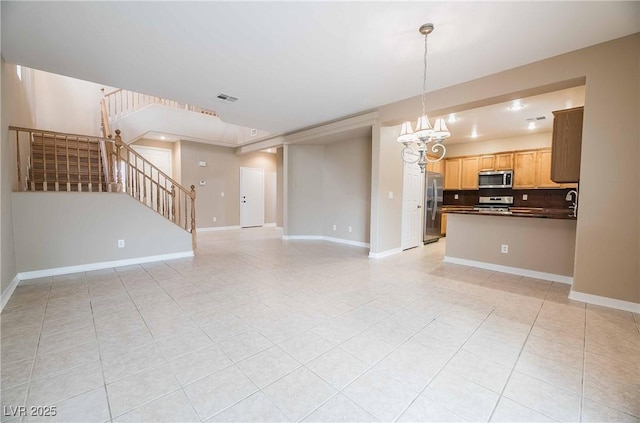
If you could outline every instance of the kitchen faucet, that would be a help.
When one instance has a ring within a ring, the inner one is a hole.
[[[572,215],[573,217],[577,217],[577,208],[578,208],[577,204],[578,196],[578,192],[575,190],[570,190],[565,197],[566,201],[572,201],[572,195],[576,196],[574,197],[573,202],[571,206],[568,207],[573,210],[573,214]]]

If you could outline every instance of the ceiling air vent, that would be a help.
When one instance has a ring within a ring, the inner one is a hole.
[[[238,98],[222,93],[217,95],[217,98],[224,101],[229,102],[234,102],[238,100]]]
[[[546,118],[545,116],[537,116],[539,117],[527,118],[526,121],[529,122],[533,122],[543,120],[547,119]]]
[[[258,131],[257,129],[251,129],[250,133],[252,137],[257,135]]]

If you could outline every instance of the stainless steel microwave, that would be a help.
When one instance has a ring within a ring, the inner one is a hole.
[[[478,188],[512,188],[513,184],[513,170],[506,170],[502,171],[484,171],[479,173],[478,178]]]

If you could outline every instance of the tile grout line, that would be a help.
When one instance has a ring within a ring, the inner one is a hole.
[[[582,352],[583,357],[582,364],[582,371],[580,399],[579,422],[583,422],[583,417],[585,397],[584,395],[585,393],[586,371],[586,365],[587,343],[587,329],[588,309],[585,305],[584,331],[584,336]]]
[[[122,415],[126,414],[159,399],[178,391],[182,392],[193,411],[200,421],[203,421],[191,401],[184,388],[176,376],[174,371],[171,367],[165,353],[161,349],[156,337],[149,327],[137,304],[132,297],[126,284],[120,279],[125,290],[145,326],[153,338],[153,342],[165,359],[165,363],[160,364],[157,366],[142,370],[131,375],[142,373],[140,372],[149,371],[147,370],[167,365],[174,379],[177,383],[179,388],[167,392],[160,396],[152,399],[141,404],[136,407],[121,414]],[[137,265],[155,282],[172,300],[175,304],[175,299],[169,294],[163,286],[159,284],[157,280],[153,276],[143,265]],[[118,272],[114,267],[114,271]]]
[[[27,388],[23,399],[26,408],[27,406],[27,402],[31,393],[32,380],[35,369],[36,362],[37,358],[37,354],[40,344],[42,336],[42,332],[44,324],[46,317],[46,311],[49,305],[50,296],[53,283],[53,277],[51,277],[47,294],[47,302],[44,309],[40,326],[40,329],[38,337],[38,343],[37,343],[29,376]],[[19,420],[20,422],[24,421],[26,416],[21,416]]]
[[[504,393],[515,370],[526,345],[541,312],[547,297],[550,290],[550,285],[544,298],[541,303],[535,318],[530,327],[526,337],[521,347],[517,357],[500,393],[499,392],[499,397],[487,421],[491,421],[495,412],[500,401],[504,397]],[[536,410],[535,411],[546,416],[546,417],[550,417]],[[524,406],[527,408],[531,409],[530,407]]]
[[[415,402],[427,389],[433,382],[444,370],[447,366],[464,346],[475,334],[488,318],[492,315],[495,310],[495,307],[482,320],[469,336],[465,340],[456,350],[452,355],[436,373],[422,389],[418,393],[413,399],[397,416],[394,420],[394,422],[398,420]],[[457,416],[459,414],[454,412]],[[448,408],[443,406],[444,408]]]

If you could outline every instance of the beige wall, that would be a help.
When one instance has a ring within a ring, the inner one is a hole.
[[[5,290],[17,274],[14,244],[13,225],[12,194],[17,178],[16,173],[16,147],[8,133],[8,125],[30,127],[33,123],[33,73],[28,69],[23,67],[23,74],[22,83],[18,78],[15,65],[9,64],[2,59],[1,66],[1,73],[2,121],[0,147],[0,158],[1,162],[0,171],[0,258],[1,289],[4,296]]]
[[[368,243],[370,239],[370,223],[371,157],[371,139],[365,138],[327,144],[324,149],[323,178],[322,194],[323,200],[323,232],[324,236]],[[348,226],[352,226],[352,232],[348,231]],[[332,229],[336,224],[336,231]]]
[[[576,220],[526,218],[516,217],[449,214],[447,222],[447,239],[445,256],[448,257],[475,261],[564,276],[573,276],[574,268],[574,251],[576,231]],[[501,253],[502,244],[508,245],[508,254]]]
[[[101,114],[100,101],[103,95],[99,88],[104,87],[106,94],[115,89],[91,82],[90,82],[42,71],[34,70],[34,77],[36,94],[35,103],[35,126],[39,129],[43,129],[60,132],[97,136],[101,135],[100,118]]]
[[[190,234],[126,194],[108,193],[65,193],[61,192],[47,193],[13,192],[14,231],[17,271],[22,272],[119,260],[192,251]],[[125,239],[125,248],[117,248],[118,239]]]
[[[256,152],[238,156],[232,148],[179,140],[181,176],[181,182],[183,186],[196,185],[196,220],[198,228],[234,226],[239,225],[239,195],[240,167],[264,168],[266,174],[270,172],[276,172],[276,158],[275,154]],[[275,201],[265,196],[265,223],[272,223],[276,221],[276,212]],[[274,191],[270,185],[274,178],[265,178],[265,193]],[[207,167],[198,166],[198,161],[206,161]],[[205,186],[198,185],[200,180],[207,181]],[[225,193],[223,198],[220,193]],[[214,215],[217,220],[213,221]]]
[[[285,234],[291,236],[322,236],[366,243],[370,243],[371,177],[371,136],[317,145],[288,145],[287,161],[288,171],[287,181],[288,185],[288,220]],[[350,225],[353,232],[347,231]]]
[[[323,186],[324,145],[287,145],[286,161],[287,171],[286,181],[287,187],[287,215],[285,235],[292,236],[323,236],[323,202],[322,198]]]
[[[398,133],[394,127],[380,127],[378,133],[374,133],[372,149],[373,153],[372,192],[372,208],[371,212],[372,226],[370,252],[374,254],[380,254],[401,248],[403,164],[401,157],[402,145],[396,141]]]
[[[477,142],[459,143],[447,145],[447,157],[468,156],[487,154],[492,154],[507,151],[527,150],[551,147],[552,137],[552,132],[535,134],[518,137],[508,137],[483,141]],[[401,126],[397,126],[398,133]]]
[[[281,228],[283,225],[283,209],[284,197],[283,193],[284,183],[283,155],[284,150],[282,146],[276,150],[276,176],[277,180],[276,197],[276,226]]]
[[[583,131],[580,195],[575,254],[574,291],[639,303],[640,299],[640,184],[640,128],[637,123],[640,112],[640,33],[627,37],[573,52],[433,92],[428,94],[427,102],[430,114],[461,111],[468,104],[490,98],[506,98],[542,86],[586,77],[586,89]],[[371,213],[384,223],[383,215],[400,221],[401,203],[387,201],[386,192],[390,190],[400,192],[402,185],[401,161],[388,145],[397,144],[393,135],[382,130],[378,146],[374,145],[372,150],[380,156],[373,159],[398,169],[395,173],[380,166],[380,171],[373,174],[373,189],[377,190]],[[378,111],[381,122],[389,122],[393,125],[413,116],[420,107],[420,96],[381,107]],[[387,231],[378,225],[378,238],[374,246],[380,251],[400,245],[400,226],[398,222],[397,230]]]

